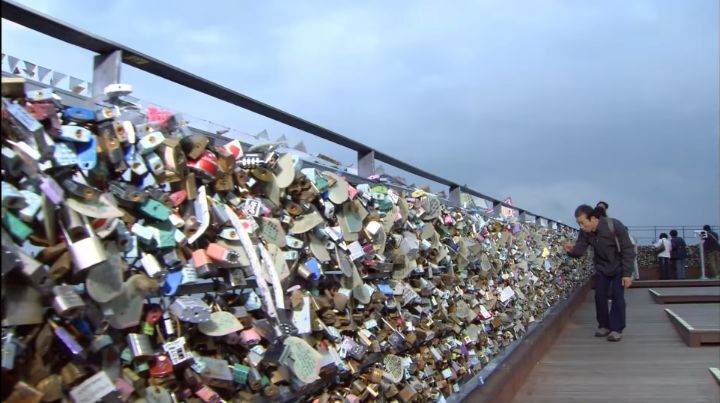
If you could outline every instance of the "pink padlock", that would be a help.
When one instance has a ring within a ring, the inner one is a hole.
[[[240,332],[241,343],[246,346],[252,346],[258,344],[261,340],[260,336],[254,328],[251,328]]]

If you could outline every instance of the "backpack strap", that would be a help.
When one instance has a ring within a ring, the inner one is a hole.
[[[615,232],[614,221],[615,220],[611,218],[607,218],[609,228],[614,237],[618,253],[620,253],[621,249],[619,241]]]

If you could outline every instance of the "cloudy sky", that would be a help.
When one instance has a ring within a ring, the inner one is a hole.
[[[577,204],[608,200],[612,215],[631,225],[673,225],[720,224],[718,0],[518,1],[391,2],[385,1],[136,1],[25,0],[20,2],[78,27],[123,44],[350,137],[421,168],[497,198],[512,197],[516,206],[571,224]],[[284,134],[292,145],[303,140],[311,153],[326,153],[350,165],[354,160],[353,152],[124,65],[121,81],[135,85],[134,96],[251,134],[267,129],[272,139]],[[2,52],[81,78],[92,80],[92,54],[2,20]]]

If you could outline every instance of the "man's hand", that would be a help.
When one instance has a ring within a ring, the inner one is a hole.
[[[567,241],[564,245],[564,249],[566,252],[570,252],[573,248],[574,245],[572,243],[568,242]]]
[[[632,277],[623,277],[622,280],[622,286],[625,288],[630,288],[632,284]]]

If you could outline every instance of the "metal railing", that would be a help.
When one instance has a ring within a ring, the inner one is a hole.
[[[676,226],[668,225],[657,225],[655,226],[628,226],[629,231],[635,238],[639,245],[648,245],[655,242],[661,233],[665,233],[669,235],[670,231],[674,229],[678,232],[678,236],[682,237],[688,245],[700,242],[696,232],[702,230],[703,225],[680,225]],[[720,226],[711,226],[712,230],[717,233],[720,229]]]
[[[556,228],[573,228],[557,221],[508,204],[450,180],[425,171],[411,164],[399,160],[378,150],[284,111],[188,72],[123,45],[98,36],[9,0],[2,0],[2,18],[9,20],[49,36],[96,53],[93,80],[87,84],[91,91],[93,97],[100,96],[106,85],[119,82],[121,64],[125,63],[141,70],[261,115],[355,151],[357,155],[358,176],[365,178],[375,174],[375,161],[381,161],[407,172],[449,187],[449,201],[451,205],[460,206],[461,194],[464,193],[491,202],[496,211],[504,207],[515,212],[521,222],[527,222],[532,216],[538,225]]]

